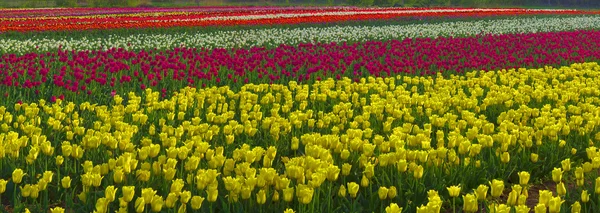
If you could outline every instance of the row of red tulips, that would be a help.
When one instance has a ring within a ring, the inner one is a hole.
[[[247,83],[284,83],[292,80],[303,82],[323,79],[348,77],[356,79],[366,76],[386,76],[402,74],[416,74],[427,75],[445,72],[458,73],[475,70],[492,70],[522,67],[542,67],[546,65],[560,65],[577,62],[600,60],[600,31],[575,31],[573,32],[558,32],[498,35],[483,35],[465,38],[441,38],[435,39],[425,38],[345,44],[302,44],[294,46],[282,45],[273,49],[260,48],[242,49],[205,49],[177,48],[165,51],[146,50],[138,51],[128,51],[121,49],[111,49],[107,51],[59,51],[40,54],[32,53],[21,56],[10,54],[0,56],[0,89],[15,89],[22,97],[35,97],[40,92],[71,96],[75,94],[92,94],[99,91],[110,91],[125,92],[148,88],[175,90],[185,86],[240,85]]]
[[[388,19],[412,16],[428,17],[485,16],[508,15],[536,15],[567,14],[571,15],[594,14],[599,14],[600,11],[552,10],[506,9],[480,9],[458,8],[365,8],[343,7],[319,8],[246,8],[242,7],[218,10],[214,9],[185,9],[177,12],[165,9],[131,10],[124,9],[110,10],[105,14],[99,14],[86,10],[64,11],[53,9],[34,11],[32,17],[24,17],[24,11],[0,11],[8,13],[0,16],[0,32],[13,31],[25,32],[30,31],[52,31],[133,28],[158,28],[175,27],[256,25],[286,24],[334,22],[356,20]],[[51,14],[55,12],[60,15]]]

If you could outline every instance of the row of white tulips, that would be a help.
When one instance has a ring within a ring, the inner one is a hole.
[[[205,33],[139,34],[124,36],[109,35],[105,37],[72,39],[68,37],[60,38],[55,36],[50,38],[35,36],[24,39],[0,39],[0,53],[11,53],[22,54],[32,52],[39,52],[54,51],[60,47],[65,50],[105,50],[113,47],[129,49],[167,49],[176,47],[219,48],[262,46],[277,46],[281,44],[295,45],[300,43],[323,42],[356,42],[372,40],[382,40],[424,37],[457,36],[470,36],[482,34],[533,33],[537,32],[568,31],[584,29],[600,29],[600,16],[566,16],[564,17],[526,17],[486,20],[399,25],[393,24],[382,26],[340,26],[322,27],[227,30]]]

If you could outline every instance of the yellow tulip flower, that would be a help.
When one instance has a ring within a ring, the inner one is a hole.
[[[142,213],[144,212],[144,208],[146,204],[146,202],[144,198],[142,197],[138,197],[135,202],[135,205],[134,205],[136,213]]]
[[[518,173],[520,185],[524,186],[528,184],[530,178],[530,174],[529,173],[525,171],[522,171]]]
[[[562,176],[563,172],[561,168],[554,168],[552,172],[552,178],[555,183],[557,183],[561,182],[562,178]]]
[[[381,200],[385,200],[387,197],[389,191],[390,190],[386,187],[381,186],[378,190],[378,195],[380,199]]]
[[[479,185],[475,192],[478,200],[481,201],[487,200],[486,199],[489,187],[485,185],[481,184],[482,185]]]
[[[584,204],[585,203],[589,202],[589,195],[587,190],[583,190],[581,194],[581,200]]]
[[[497,198],[503,194],[504,188],[504,182],[501,180],[497,180],[495,179],[490,182],[491,190],[491,195],[496,198]]]
[[[264,189],[262,189],[255,195],[257,196],[257,200],[256,200],[258,204],[262,205],[263,204],[266,202],[266,191],[265,193]]]
[[[158,195],[154,195],[151,204],[151,208],[152,212],[159,212],[163,209],[162,208],[164,202],[163,201],[163,197]]]
[[[356,198],[357,196],[358,191],[359,189],[359,185],[357,183],[353,182],[350,182],[347,184],[348,192],[352,198]]]
[[[24,173],[22,169],[15,169],[12,173],[12,181],[16,184],[18,184],[22,182],[22,178],[27,174],[25,173]]]
[[[529,213],[531,209],[528,206],[524,205],[519,205],[515,207],[515,209],[516,213]]]
[[[108,202],[113,202],[116,198],[115,199],[117,189],[112,185],[106,187],[105,192],[105,197]]]
[[[577,201],[575,201],[571,206],[571,213],[580,213],[581,211],[581,207],[582,209],[581,204]]]
[[[200,209],[205,198],[198,196],[193,196],[191,199],[191,207],[193,210],[197,210]]]
[[[464,200],[463,206],[463,210],[466,212],[476,212],[478,209],[477,199],[475,195],[471,194],[466,194],[468,195],[463,195],[463,202]]]
[[[397,195],[397,190],[395,186],[391,186],[388,191],[388,198],[390,199],[394,199]]]
[[[51,208],[50,211],[52,213],[63,213],[66,211],[61,207],[53,207],[55,208]]]
[[[548,209],[549,209],[549,213],[559,213],[561,208],[562,203],[564,203],[564,199],[563,201],[560,197],[554,197],[549,200],[549,204]]]
[[[447,187],[448,192],[451,197],[458,197],[460,193],[461,189],[461,187],[459,186],[450,186],[452,187]]]
[[[399,207],[396,203],[391,203],[390,205],[385,208],[385,212],[388,213],[401,213],[403,208]]]
[[[131,202],[135,194],[135,186],[123,186],[122,188],[123,200],[126,202]]]

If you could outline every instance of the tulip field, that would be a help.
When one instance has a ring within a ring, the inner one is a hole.
[[[423,213],[456,212],[515,212],[519,213],[600,212],[600,11],[560,9],[297,7],[186,7],[178,8],[76,8],[0,9],[0,212],[138,212],[280,212],[291,213],[350,212]]]

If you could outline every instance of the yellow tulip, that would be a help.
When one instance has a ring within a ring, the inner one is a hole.
[[[51,208],[50,211],[52,213],[63,213],[66,211],[61,207],[53,207],[55,208]]]
[[[138,197],[135,202],[135,210],[137,213],[141,213],[144,212],[144,208],[146,204],[146,203],[143,197]]]
[[[12,181],[16,184],[18,184],[22,182],[22,178],[27,174],[25,173],[24,173],[22,169],[15,169],[12,173]]]
[[[519,205],[515,207],[516,213],[529,213],[531,209],[528,206],[524,205]]]
[[[135,186],[123,186],[122,189],[123,196],[123,200],[126,202],[131,202],[135,194]]]
[[[165,200],[165,206],[168,208],[174,208],[178,200],[178,198],[176,194],[171,192],[171,193],[168,194],[166,199]]]
[[[117,191],[113,185],[109,185],[111,186],[106,187],[105,192],[105,197],[108,202],[111,202],[115,200],[116,192]]]
[[[452,187],[447,187],[448,192],[451,197],[458,197],[460,193],[461,189],[461,187],[459,186],[450,186]]]
[[[95,206],[95,212],[102,213],[107,212],[108,202],[106,198],[99,198],[96,203]]]
[[[562,160],[564,161],[561,161],[562,170],[566,172],[570,171],[571,167],[571,162],[569,158],[566,159]]]
[[[388,198],[390,199],[394,199],[397,195],[397,190],[395,186],[391,186],[388,191]]]
[[[565,195],[567,191],[566,190],[565,184],[562,182],[561,182],[556,185],[556,191],[558,195],[563,196]]]
[[[261,205],[265,203],[266,201],[266,191],[265,193],[264,189],[262,189],[256,194],[257,198],[256,198],[257,203]]]
[[[284,190],[283,188],[284,201],[289,202],[291,202],[294,196],[294,188],[285,188]]]
[[[338,191],[338,196],[341,197],[345,197],[347,192],[346,189],[347,188],[343,185],[341,185]]]
[[[0,180],[0,194],[4,193],[6,190],[6,186],[8,182],[7,180],[1,179]]]
[[[561,168],[554,168],[552,172],[552,178],[555,183],[557,183],[561,182],[562,178],[562,176],[563,172]]]
[[[595,181],[595,192],[596,194],[600,194],[600,177],[597,177]]]
[[[503,194],[504,186],[504,182],[501,180],[497,180],[495,179],[490,182],[491,190],[491,195],[496,198],[497,198]]]
[[[589,202],[589,195],[587,190],[583,190],[581,194],[581,200],[584,204],[585,203]]]
[[[510,154],[507,152],[503,152],[501,156],[501,162],[506,163],[508,163],[510,160]]]
[[[530,174],[529,173],[525,171],[522,171],[518,173],[520,185],[524,186],[528,184],[530,178]]]
[[[380,199],[381,200],[385,200],[387,197],[389,189],[387,187],[383,187],[383,186],[378,189],[378,195]]]
[[[151,204],[151,202],[153,198],[157,191],[152,189],[153,188],[144,188],[143,190],[142,188],[141,194],[144,199],[145,205]],[[136,200],[137,202],[137,199]]]
[[[190,191],[185,190],[181,192],[179,196],[180,199],[179,199],[182,204],[187,204],[191,198],[192,196]]]
[[[561,206],[564,201],[559,197],[554,197],[549,200],[549,204],[548,208],[550,213],[556,213],[560,212]]]
[[[414,178],[419,179],[423,177],[424,172],[424,168],[420,165],[418,165],[415,169],[413,174]]]
[[[363,174],[360,185],[363,187],[368,187],[370,183],[369,179],[364,175]]]
[[[296,212],[292,209],[288,208],[283,212],[286,213],[294,213]]]
[[[356,198],[357,196],[357,194],[359,190],[359,185],[357,183],[353,182],[350,182],[347,184],[348,192],[352,198]]]
[[[476,212],[478,209],[477,199],[475,195],[471,194],[466,194],[468,195],[463,195],[463,202],[464,200],[463,206],[463,210],[466,212]]]
[[[571,206],[571,213],[580,213],[581,211],[581,204],[577,201],[575,201]]]
[[[530,160],[534,163],[536,163],[538,161],[539,155],[535,153],[531,153],[530,156]]]
[[[163,201],[163,197],[158,195],[154,195],[151,204],[151,210],[154,212],[159,212],[163,209],[162,208],[164,202]]]
[[[193,196],[191,199],[191,207],[193,210],[197,210],[200,209],[205,198],[198,196]]]
[[[486,199],[489,187],[485,185],[481,184],[482,185],[479,185],[475,192],[478,200],[481,201],[487,200]]]
[[[392,203],[387,207],[385,208],[385,212],[388,213],[401,213],[403,208],[399,207],[396,203]]]
[[[208,196],[207,200],[210,202],[214,202],[216,201],[218,196],[218,192],[217,188],[213,188],[209,187],[208,191],[207,189]]]
[[[32,192],[31,185],[29,184],[24,185],[26,186],[22,186],[20,187],[21,191],[21,196],[24,197],[29,197],[31,194],[31,190]]]

